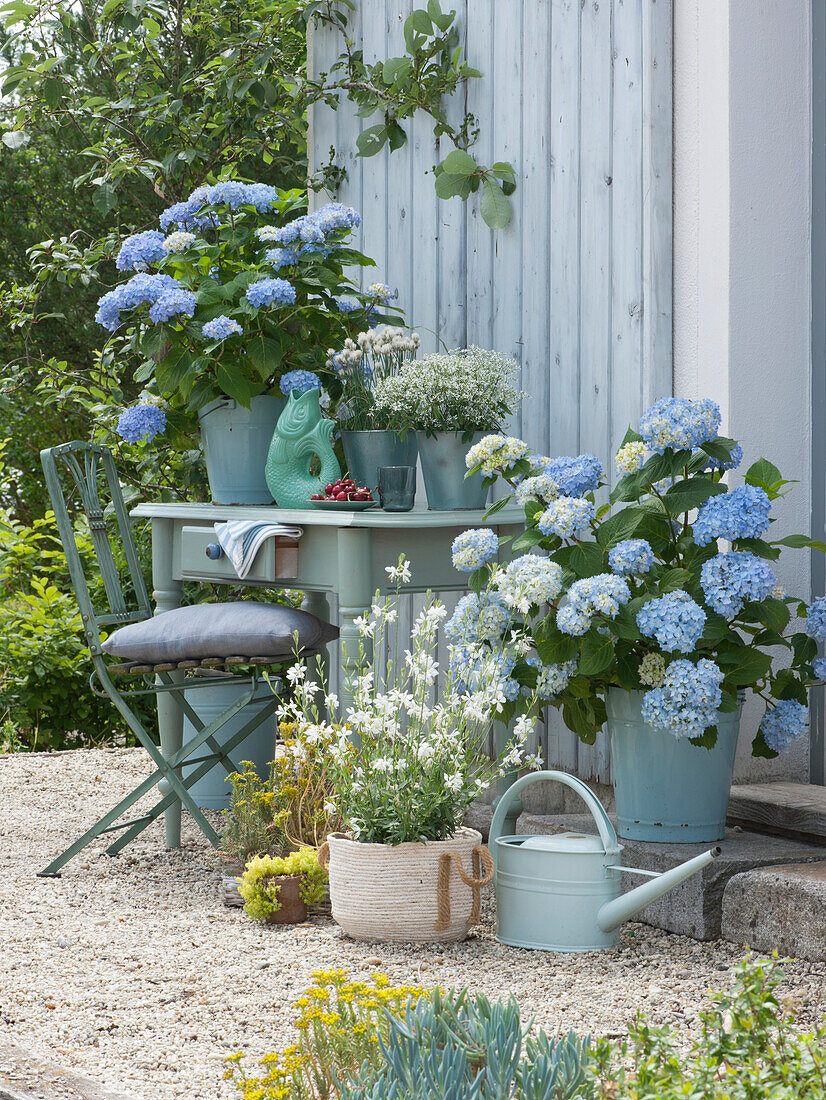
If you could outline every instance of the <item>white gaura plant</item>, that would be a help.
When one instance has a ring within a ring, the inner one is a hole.
[[[526,713],[516,720],[512,739],[500,756],[492,758],[488,751],[493,718],[505,703],[502,655],[480,645],[471,656],[463,645],[462,679],[450,672],[454,646],[448,646],[450,661],[443,674],[437,659],[440,631],[447,614],[443,603],[429,594],[411,629],[408,649],[399,635],[398,604],[402,589],[411,577],[409,564],[402,555],[397,565],[386,569],[396,588],[389,598],[375,597],[370,612],[357,621],[360,637],[358,671],[348,683],[353,702],[336,728],[319,722],[315,700],[322,688],[307,677],[304,665],[293,668],[294,699],[284,710],[290,720],[318,724],[325,742],[329,741],[335,805],[330,808],[345,820],[352,836],[362,842],[391,844],[446,839],[456,832],[470,803],[500,774],[522,767],[542,767],[539,755],[528,756],[523,747],[533,732],[534,718]],[[326,696],[327,706],[338,701]],[[468,662],[475,656],[470,674]]]

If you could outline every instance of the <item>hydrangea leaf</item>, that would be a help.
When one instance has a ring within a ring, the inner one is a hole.
[[[715,725],[706,728],[701,736],[688,739],[691,744],[708,749],[714,748],[717,742],[718,736],[718,727]]]
[[[614,659],[614,647],[613,638],[609,635],[592,630],[584,637],[581,649],[578,668],[579,672],[585,676],[597,676],[604,672],[612,663]]]
[[[806,536],[793,534],[772,542],[771,546],[785,546],[793,548],[811,548],[822,552],[826,552],[826,543],[812,539]]]
[[[771,667],[772,661],[771,655],[762,652],[746,645],[717,650],[716,662],[726,668],[726,679],[728,683],[736,687],[749,687],[765,676]]]
[[[646,513],[642,509],[626,508],[603,521],[597,529],[596,538],[603,550],[607,550],[628,538],[632,535],[645,517]]]
[[[672,515],[693,511],[712,497],[726,492],[726,486],[706,478],[698,477],[680,481],[670,487],[667,491],[664,498],[665,503]]]
[[[570,635],[564,634],[553,625],[550,632],[541,640],[537,642],[536,648],[540,661],[544,664],[558,664],[573,659],[579,651],[579,638]]]
[[[604,556],[603,551],[599,544],[594,542],[580,543],[573,547],[570,557],[570,566],[579,578],[583,578],[596,575],[604,571]]]

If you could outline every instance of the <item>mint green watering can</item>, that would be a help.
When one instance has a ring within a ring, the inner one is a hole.
[[[619,925],[710,863],[720,852],[719,846],[662,874],[621,866],[621,848],[613,826],[600,802],[582,781],[561,771],[544,771],[528,775],[516,781],[501,798],[491,824],[489,844],[496,866],[497,938],[506,945],[551,951],[568,952],[605,949],[617,945]],[[553,835],[500,836],[509,804],[526,787],[541,780],[558,781],[580,794],[597,823],[598,836],[569,831]],[[647,876],[651,880],[620,896],[620,876],[622,872]]]

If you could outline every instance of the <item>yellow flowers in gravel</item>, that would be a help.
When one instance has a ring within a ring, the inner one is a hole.
[[[376,973],[368,980],[351,979],[343,968],[313,972],[314,985],[295,1002],[293,1024],[298,1034],[298,1041],[282,1051],[267,1054],[260,1061],[261,1075],[248,1076],[243,1068],[241,1053],[227,1057],[225,1079],[234,1080],[243,1100],[329,1100],[338,1095],[334,1079],[344,1080],[366,1062],[376,1064],[379,1036],[386,1037],[388,1030],[388,1014],[401,1017],[407,1006],[429,991],[417,986],[392,986],[387,975]]]

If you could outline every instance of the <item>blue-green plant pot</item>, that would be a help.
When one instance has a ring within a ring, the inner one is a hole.
[[[341,438],[349,475],[360,486],[368,486],[378,500],[378,468],[385,466],[417,466],[418,448],[415,433],[408,431],[403,439],[397,430],[370,430],[356,431],[342,429]]]
[[[476,433],[469,442],[463,442],[461,433],[442,432],[429,436],[424,431],[417,431],[416,436],[429,510],[449,510],[482,509],[486,504],[488,490],[483,487],[481,473],[465,478],[467,470],[465,459],[468,450],[488,433],[482,432]]]
[[[265,470],[268,452],[275,427],[287,400],[272,394],[253,397],[249,410],[227,396],[211,402],[198,413],[211,497],[214,503],[227,505],[236,504],[246,505],[273,504],[273,498],[266,481]]]
[[[273,715],[259,726],[231,752],[230,758],[237,768],[241,761],[251,761],[263,781],[268,777],[270,764],[274,758],[277,732],[277,718]],[[204,725],[214,721],[241,695],[249,690],[249,684],[228,683],[214,686],[194,689],[185,692],[186,699]],[[219,810],[227,809],[230,804],[231,786],[225,768],[219,762],[189,789],[200,808]],[[272,699],[272,690],[266,682],[261,682],[252,701],[219,731],[216,739],[221,745],[227,741]],[[184,742],[195,735],[194,727],[185,716],[183,732]],[[196,765],[184,764],[182,769],[184,778]],[[203,750],[196,750],[194,757],[206,755],[210,750],[205,745]]]
[[[644,693],[613,688],[607,693],[606,703],[619,837],[628,839],[669,843],[711,843],[723,838],[740,723],[740,711],[717,714],[718,739],[714,749],[698,747],[667,732],[654,729],[641,719],[641,709]]]

